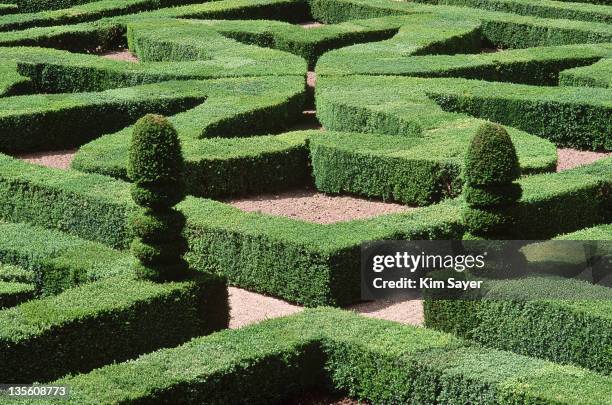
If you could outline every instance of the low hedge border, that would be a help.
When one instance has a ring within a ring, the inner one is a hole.
[[[571,86],[577,86],[600,87],[608,88],[612,87],[612,59],[608,58],[600,61],[589,66],[580,67],[566,70],[560,73],[559,82],[560,85]]]
[[[12,307],[29,300],[35,296],[35,286],[32,284],[17,282],[12,282],[0,281],[0,309]]]
[[[467,143],[481,121],[466,119],[436,130],[428,131],[421,137],[410,138],[408,142],[403,137],[365,134],[311,131],[292,132],[274,136],[259,136],[244,138],[193,140],[184,137],[183,147],[186,156],[187,188],[189,194],[210,198],[221,198],[281,190],[310,183],[313,175],[317,189],[330,193],[346,192],[398,201],[406,204],[425,205],[439,201],[444,197],[456,196],[461,188],[460,174]],[[86,172],[103,174],[126,180],[126,163],[129,131],[125,130],[117,134],[109,135],[85,145],[76,155],[71,167]],[[555,146],[549,142],[514,129],[509,129],[518,148],[524,174],[540,173],[554,170],[557,158]],[[264,178],[258,174],[264,171],[270,174]],[[405,176],[409,171],[413,175]]]
[[[610,223],[579,230],[574,232],[558,236],[554,239],[561,240],[612,240],[612,223]]]
[[[0,98],[0,150],[13,152],[71,148],[82,144],[102,134],[118,130],[128,125],[144,113],[151,112],[176,113],[193,107],[204,102],[205,98],[202,91],[206,87],[201,83],[190,81],[166,82],[123,89],[116,89],[98,93],[89,93],[21,96]]]
[[[67,42],[85,37],[90,40],[83,43],[88,48],[92,48],[92,39],[99,38],[101,44],[112,43],[127,23],[154,18],[213,19],[272,19],[292,22],[315,19],[331,25],[357,19],[375,18],[396,15],[419,14],[426,19],[432,14],[440,18],[448,18],[458,24],[462,21],[480,21],[482,36],[495,46],[507,48],[519,48],[594,42],[612,42],[612,37],[607,24],[542,18],[469,8],[433,5],[383,0],[264,0],[254,3],[250,0],[221,0],[207,3],[168,8],[131,15],[100,19],[99,21],[69,26],[41,27],[28,29],[18,32],[6,32],[0,43],[8,45],[50,45],[64,49],[70,46]],[[49,21],[42,20],[42,25],[58,25],[57,21],[47,16]],[[78,17],[94,19],[101,17],[82,14]],[[31,15],[20,15],[20,19],[32,19]],[[9,26],[18,22],[5,21]],[[22,23],[22,29],[32,23]],[[4,19],[0,18],[0,29]],[[455,51],[462,49],[456,46]]]
[[[484,289],[484,298],[479,300],[449,300],[426,298],[424,302],[425,326],[453,333],[465,338],[474,340],[484,345],[521,354],[538,357],[565,364],[573,364],[606,374],[612,374],[612,362],[609,355],[612,346],[612,289],[578,280],[539,276],[529,276],[524,279],[488,281]],[[554,298],[547,298],[547,292]]]
[[[101,18],[127,14],[137,13],[162,7],[174,6],[192,2],[191,0],[125,0],[121,1],[111,0],[102,0],[73,6],[69,8],[54,10],[41,11],[33,13],[19,13],[4,15],[0,15],[0,32],[5,31],[23,30],[27,28],[69,24],[77,23],[96,20]]]
[[[53,383],[71,386],[70,403],[100,403],[177,401],[183,403],[272,403],[314,388],[324,386],[372,403],[402,403],[414,401],[425,403],[460,403],[486,400],[498,404],[565,404],[596,403],[610,396],[611,377],[570,366],[564,366],[507,352],[473,346],[450,335],[426,329],[362,317],[341,310],[317,309],[288,317],[269,321],[238,330],[226,331],[195,339],[184,345],[147,354],[134,361],[107,366],[89,373],[65,378]]]
[[[26,274],[15,274],[11,279],[5,278],[0,271],[0,280],[8,281],[27,282],[35,285],[37,294],[48,295],[54,295],[77,285],[101,279],[122,275],[128,276],[133,274],[134,259],[127,253],[112,249],[103,244],[89,241],[56,230],[43,228],[21,223],[0,223],[0,262],[8,264],[16,264],[27,270]],[[32,276],[26,279],[26,275]]]
[[[318,118],[327,129],[339,131],[352,131],[411,136],[419,136],[424,130],[436,128],[442,124],[465,116],[457,115],[456,111],[488,119],[528,131],[534,135],[549,139],[558,146],[612,150],[611,140],[608,135],[612,117],[609,93],[606,89],[579,87],[543,87],[460,79],[428,79],[404,77],[356,76],[342,77],[324,77],[319,79],[316,91]]]
[[[42,11],[54,10],[68,8],[79,5],[94,2],[99,0],[13,0],[16,4],[20,11],[20,12],[27,13]]]
[[[0,370],[0,379],[9,383],[40,381],[48,381],[70,373],[85,372],[112,362],[126,360],[161,347],[174,346],[193,338],[228,326],[229,318],[226,288],[223,281],[213,276],[198,274],[192,280],[161,284],[135,280],[128,277],[116,277],[90,283],[70,289],[58,295],[26,302],[18,306],[0,311],[0,352],[3,359],[3,366]]]
[[[460,6],[525,15],[556,19],[579,20],[590,22],[612,23],[612,9],[609,5],[587,4],[580,2],[566,3],[562,1],[543,0],[535,1],[507,0],[489,0],[485,1],[479,0],[417,0],[419,2],[454,6]]]
[[[460,223],[460,204],[453,200],[407,213],[387,215],[371,219],[321,225],[255,213],[246,213],[222,203],[198,198],[190,197],[178,207],[187,217],[186,236],[190,243],[189,260],[194,268],[226,275],[230,283],[310,306],[325,304],[342,305],[359,300],[359,247],[362,242],[381,239],[459,239],[464,232]],[[129,184],[103,176],[40,167],[3,156],[0,160],[0,194],[3,198],[0,207],[13,207],[0,211],[0,217],[12,221],[26,221],[43,226],[61,229],[86,239],[101,241],[116,247],[126,247],[125,217],[135,208],[129,196]],[[609,204],[609,169],[612,159],[606,159],[597,163],[560,173],[529,176],[519,181],[525,192],[517,212],[526,239],[538,239],[573,231],[605,221]]]
[[[395,52],[391,52],[383,58],[372,54],[373,50],[365,46],[330,52],[323,57],[317,67],[317,74],[321,76],[350,75],[383,75],[425,77],[458,77],[500,82],[507,82],[546,86],[558,85],[560,72],[577,66],[590,65],[611,54],[612,48],[609,44],[576,45],[555,46],[501,51],[492,53],[448,55],[400,56]]]

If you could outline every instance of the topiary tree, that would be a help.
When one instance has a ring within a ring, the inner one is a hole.
[[[186,196],[183,178],[184,162],[177,132],[165,117],[150,114],[143,117],[135,124],[129,150],[127,170],[128,176],[132,182],[131,193],[133,199],[141,208],[129,219],[129,226],[134,238],[130,250],[139,260],[137,271],[138,277],[157,281],[177,280],[187,275],[188,265],[183,258],[187,245],[182,233],[185,222],[183,214],[172,208]]]
[[[521,197],[522,193],[521,185],[513,182],[520,177],[520,168],[517,154],[509,134],[502,126],[491,123],[484,123],[479,128],[472,140],[467,153],[464,171],[464,198],[466,204],[463,211],[463,220],[469,234],[478,238],[497,239],[511,239],[513,220],[511,213],[511,209]]]

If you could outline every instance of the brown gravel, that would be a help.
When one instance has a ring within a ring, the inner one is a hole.
[[[234,329],[265,320],[293,314],[302,311],[302,307],[288,303],[282,300],[234,287],[229,287],[229,297],[231,310],[230,315],[230,328]]]
[[[302,26],[304,29],[308,29],[317,28],[323,26],[324,24],[314,21],[309,22],[299,23],[298,25]]]
[[[139,59],[133,53],[128,50],[118,50],[116,51],[110,51],[100,54],[101,57],[114,60],[131,62],[135,63],[139,63]]]
[[[422,299],[419,294],[415,293],[413,297],[401,299],[389,300],[382,300],[366,302],[355,304],[345,308],[353,311],[368,317],[382,319],[398,322],[404,324],[408,324],[422,326],[424,321]]]
[[[308,87],[315,88],[316,84],[316,73],[313,71],[308,71],[307,74],[307,83]]]
[[[589,164],[606,157],[612,156],[612,153],[586,151],[582,151],[574,149],[567,149],[559,148],[557,151],[558,155],[557,172],[588,164]]]
[[[65,150],[46,152],[40,152],[16,155],[14,157],[18,159],[43,166],[62,169],[68,169],[78,149],[71,149],[69,150]]]
[[[332,196],[323,194],[311,189],[301,189],[272,194],[264,194],[256,196],[225,201],[243,211],[252,212],[257,212],[303,220],[321,224],[327,224],[358,219],[363,219],[385,214],[410,211],[415,208],[398,204],[347,196]]]

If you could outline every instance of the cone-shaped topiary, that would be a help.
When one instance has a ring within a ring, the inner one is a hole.
[[[509,135],[505,129],[500,125],[491,123],[485,123],[480,126],[470,144],[465,162],[465,169],[464,178],[465,182],[472,185],[485,186],[509,183],[519,178],[520,174],[520,168],[515,148]]]
[[[511,237],[513,224],[511,209],[521,197],[522,190],[519,184],[512,182],[520,177],[520,168],[515,148],[509,135],[502,126],[491,123],[485,123],[480,127],[472,140],[467,153],[464,171],[464,196],[466,204],[463,213],[463,218],[467,231],[473,236],[494,239],[506,239]]]
[[[131,193],[134,200],[142,208],[129,218],[129,226],[135,238],[131,246],[131,251],[139,260],[137,271],[138,277],[159,281],[180,279],[187,274],[188,266],[182,257],[188,247],[182,235],[185,219],[183,214],[172,208],[185,197],[183,177],[184,163],[178,134],[165,117],[156,115],[146,115],[135,124],[129,150],[128,175],[132,183]]]

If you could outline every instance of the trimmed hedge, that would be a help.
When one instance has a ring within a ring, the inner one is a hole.
[[[483,298],[479,300],[448,300],[425,298],[425,326],[456,334],[494,348],[513,351],[521,354],[539,357],[563,364],[573,364],[607,374],[612,374],[612,361],[610,355],[612,348],[612,289],[587,283],[579,280],[539,276],[535,275],[515,280],[488,281],[482,290]]]
[[[363,241],[383,239],[456,239],[464,232],[460,223],[460,205],[456,202],[447,202],[408,213],[388,215],[368,220],[353,221],[328,225],[320,225],[254,213],[246,213],[222,203],[196,198],[189,198],[178,207],[187,217],[186,237],[190,243],[189,262],[197,269],[211,270],[226,275],[232,284],[307,305],[331,304],[336,305],[353,302],[359,298],[359,246]],[[60,228],[85,238],[101,241],[117,246],[127,246],[125,218],[135,207],[129,198],[129,184],[106,177],[39,167],[5,157],[1,161],[0,191],[5,200],[0,207],[15,207],[0,211],[0,217],[14,221],[25,220],[40,225]],[[609,169],[612,159],[605,159],[595,164],[555,174],[533,175],[519,181],[525,192],[516,213],[523,239],[545,238],[604,222],[608,217],[609,195],[605,191],[610,187]]]
[[[0,281],[0,309],[11,307],[32,299],[35,295],[35,288],[33,284],[17,282],[12,282]]]
[[[73,6],[82,4],[91,3],[99,0],[13,0],[16,4],[21,12],[28,13],[40,11],[61,9],[66,8]]]
[[[560,73],[559,81],[559,85],[572,86],[604,87],[608,88],[612,87],[612,59],[608,58],[588,66],[571,69],[566,70]]]
[[[580,20],[591,22],[612,23],[612,8],[607,5],[603,5],[585,4],[581,2],[564,3],[563,1],[541,0],[461,0],[416,0],[420,2],[438,4],[470,7],[494,11],[498,11],[522,15],[527,15],[548,18],[574,20]]]
[[[3,360],[3,366],[0,370],[0,379],[9,383],[40,381],[48,381],[70,373],[88,371],[114,361],[123,361],[158,348],[177,345],[197,336],[227,327],[229,316],[227,300],[227,289],[222,281],[213,276],[197,275],[193,280],[176,283],[158,284],[121,277],[105,279],[70,289],[56,296],[30,301],[9,309],[0,311],[0,354]]]
[[[104,133],[115,131],[131,123],[144,113],[151,112],[175,113],[201,104],[206,98],[202,93],[204,85],[198,82],[184,81],[182,82],[167,82],[124,89],[109,90],[99,93],[90,93],[22,96],[0,98],[0,151],[12,152],[71,148],[82,144]]]
[[[89,241],[55,230],[42,228],[25,224],[0,223],[0,261],[4,263],[12,263],[20,266],[29,271],[24,275],[16,275],[10,279],[5,278],[0,271],[0,280],[33,283],[36,287],[36,294],[53,295],[77,285],[105,278],[121,275],[128,276],[133,275],[132,267],[135,259],[124,252],[114,250],[102,244]]]
[[[31,82],[29,78],[18,73],[17,68],[17,64],[11,62],[3,61],[0,65],[0,97],[12,96],[30,90]]]
[[[397,201],[407,204],[426,205],[444,198],[457,196],[461,191],[462,185],[461,174],[464,159],[471,137],[482,121],[463,119],[435,129],[424,131],[422,135],[413,137],[330,132],[310,135],[308,146],[310,150],[313,175],[318,189],[327,193],[336,193],[345,192]],[[549,171],[556,165],[556,151],[553,145],[548,142],[513,129],[508,130],[516,143],[523,171],[530,174]]]
[[[237,330],[220,332],[207,337],[195,339],[182,346],[145,355],[134,361],[107,366],[89,373],[66,378],[53,382],[71,386],[70,403],[166,402],[195,403],[274,403],[313,388],[324,386],[372,403],[458,403],[487,401],[498,404],[560,404],[597,403],[610,395],[612,382],[609,377],[574,367],[560,365],[507,352],[473,346],[450,335],[421,328],[361,317],[345,311],[318,309]]]
[[[22,30],[27,28],[69,24],[96,20],[101,18],[141,12],[143,11],[156,9],[160,7],[168,7],[193,2],[190,0],[101,0],[73,6],[69,8],[55,10],[41,11],[33,13],[19,13],[0,16],[0,31],[5,31]]]
[[[608,224],[600,225],[580,230],[570,233],[559,236],[554,239],[563,240],[612,240],[612,224]]]
[[[330,193],[347,192],[390,199],[409,204],[425,205],[437,201],[446,196],[456,196],[461,188],[460,174],[463,159],[470,137],[481,121],[467,119],[450,126],[426,132],[423,137],[411,138],[409,142],[397,136],[374,136],[366,134],[311,131],[285,133],[277,136],[260,136],[241,139],[225,139],[195,140],[182,136],[186,158],[187,190],[192,196],[221,197],[286,189],[310,182],[311,171],[318,189]],[[101,138],[83,147],[77,154],[72,166],[79,170],[104,174],[124,179],[128,131]],[[518,147],[523,172],[531,174],[553,170],[556,164],[556,149],[551,143],[513,129],[509,129]],[[260,175],[263,171],[270,174],[264,177]]]
[[[35,274],[34,272],[15,265],[7,264],[0,264],[0,281],[7,282],[15,282],[29,284],[33,283],[35,280]]]
[[[456,77],[537,85],[557,85],[561,71],[579,66],[589,65],[610,54],[612,48],[607,44],[573,45],[542,47],[476,54],[408,56],[399,55],[389,47],[388,54],[383,58],[374,54],[374,50],[364,46],[358,46],[331,52],[323,57],[317,67],[317,73],[324,76],[357,74],[368,75],[391,75],[421,77]],[[416,55],[420,52],[417,48],[412,55]],[[383,48],[382,44],[378,44],[377,48]],[[561,76],[566,76],[565,71]]]
[[[419,136],[424,130],[437,128],[444,124],[465,117],[452,112],[460,112],[510,125],[548,139],[559,146],[611,150],[610,127],[612,123],[612,106],[607,89],[562,87],[542,87],[459,79],[428,79],[401,77],[363,76],[319,78],[317,89],[317,107],[318,117],[323,125],[329,130],[367,132],[411,136]]]

